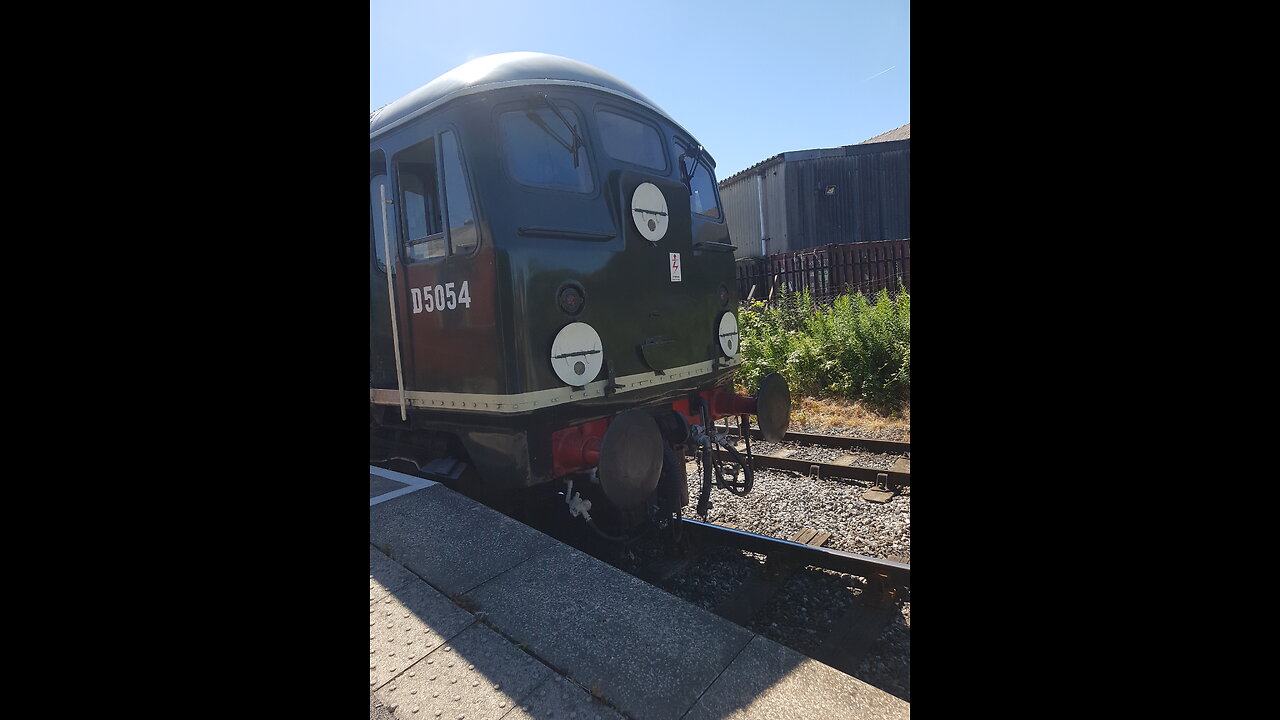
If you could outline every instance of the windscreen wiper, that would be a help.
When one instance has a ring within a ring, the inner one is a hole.
[[[691,181],[696,172],[704,151],[702,146],[685,145],[682,141],[677,140],[684,150],[678,159],[678,163],[680,167],[681,177],[691,196],[693,192],[691,185]],[[691,173],[686,167],[684,161],[687,157],[693,160],[693,170]]]
[[[577,130],[577,126],[570,123],[545,93],[538,93],[539,98],[555,113],[572,135],[573,143],[571,147],[565,143],[555,133],[551,133],[573,156],[573,165],[575,168],[579,167],[578,149],[585,145]],[[543,127],[550,133],[551,131],[543,125]]]

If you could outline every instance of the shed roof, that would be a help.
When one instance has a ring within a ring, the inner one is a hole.
[[[910,122],[895,129],[866,140],[858,144],[865,144],[910,139]]]
[[[892,142],[910,139],[910,123],[881,134],[857,144],[842,146],[835,148],[823,148],[807,150],[783,152],[765,159],[719,182],[718,185],[722,188],[744,175],[762,170],[769,166],[789,160],[804,160],[819,157],[830,157],[854,154],[860,154],[867,151],[859,146],[884,142]]]

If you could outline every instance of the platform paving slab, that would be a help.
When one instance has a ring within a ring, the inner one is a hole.
[[[503,720],[538,720],[564,718],[575,720],[624,720],[622,716],[591,696],[589,692],[558,675],[554,675],[540,686],[508,715],[503,716]]]
[[[498,630],[580,686],[596,690],[624,714],[637,720],[661,720],[681,718],[751,639],[755,634],[659,589],[571,547],[557,544],[466,594],[470,606]]]
[[[439,484],[435,481],[370,465],[370,507],[374,506],[387,501]]]
[[[453,679],[454,695],[431,689],[448,703],[427,713],[420,702],[394,713],[394,718],[447,717],[449,711],[470,705],[451,717],[534,718],[620,718],[615,708],[634,720],[740,718],[908,718],[910,704],[733,624],[440,486],[415,491],[371,506],[371,719],[386,717],[388,694],[398,707],[426,692],[425,687]],[[456,676],[440,672],[436,659],[457,657],[471,667],[443,665]],[[472,613],[459,608],[450,598],[458,598]],[[377,675],[380,659],[388,676]],[[374,548],[386,548],[393,560]]]
[[[503,573],[556,543],[552,538],[448,489],[437,484],[370,507],[370,543],[450,597],[467,591]]]
[[[710,720],[784,718],[803,718],[807,720],[904,720],[910,717],[909,703],[766,638],[757,635],[699,700],[683,720]]]
[[[371,690],[370,693],[370,720],[395,720],[395,719],[381,701],[376,698]]]
[[[459,607],[423,581],[416,579],[370,602],[370,688],[375,691],[385,685],[476,621],[474,616]]]
[[[393,592],[411,581],[420,580],[413,573],[384,555],[372,545],[370,545],[370,602],[381,599],[389,592]]]
[[[408,487],[406,483],[399,482],[395,480],[371,473],[370,474],[370,499],[375,497]]]
[[[473,624],[374,693],[397,718],[453,718],[464,717],[468,720],[497,720],[506,716],[521,703],[531,698],[537,688],[556,676],[550,669],[483,625]]]

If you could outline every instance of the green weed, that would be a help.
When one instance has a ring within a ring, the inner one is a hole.
[[[754,392],[763,376],[775,371],[785,376],[793,395],[829,394],[863,402],[872,407],[891,410],[910,403],[910,295],[902,288],[895,296],[881,290],[870,302],[860,294],[843,294],[825,306],[814,302],[807,290],[797,293],[783,293],[772,308],[759,301],[739,307],[739,326],[743,363],[736,378],[745,392]]]

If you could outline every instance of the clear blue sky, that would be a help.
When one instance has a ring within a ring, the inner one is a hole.
[[[530,51],[560,55],[590,64],[635,87],[694,134],[716,160],[719,180],[780,152],[855,144],[910,122],[910,0],[463,0],[370,0],[370,111],[389,103],[470,59],[499,52]]]

